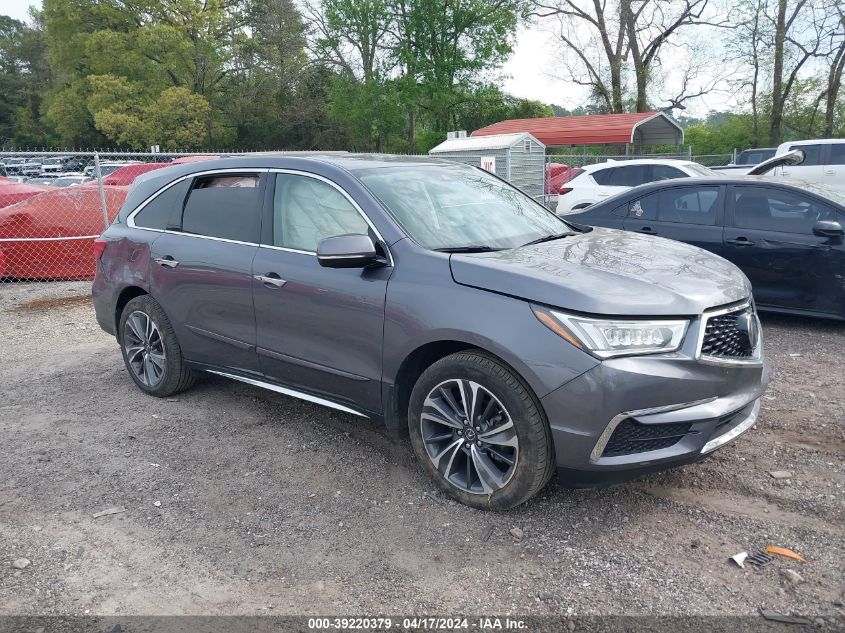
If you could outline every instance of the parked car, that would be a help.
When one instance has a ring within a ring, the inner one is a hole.
[[[90,182],[92,178],[81,173],[64,173],[53,179],[49,184],[55,187],[59,187],[78,186]]]
[[[722,166],[711,167],[712,170],[718,172],[724,172],[732,176],[746,175],[751,168],[774,157],[776,153],[776,148],[751,148],[742,151],[737,158],[735,162]]]
[[[772,177],[815,183],[845,193],[845,139],[819,139],[784,143],[778,146],[776,155],[781,156],[792,150],[802,150],[805,156],[804,161],[797,165],[778,167],[771,172]]]
[[[690,161],[663,159],[638,159],[634,160],[613,160],[583,167],[583,171],[571,179],[560,189],[556,211],[558,215],[564,215],[578,211],[611,196],[644,183],[692,176],[711,177],[715,175],[710,169]]]
[[[26,159],[20,158],[6,158],[3,163],[8,176],[18,175],[22,175],[21,171],[23,166],[26,162]]]
[[[89,158],[70,156],[62,156],[44,159],[42,165],[42,175],[47,174],[56,174],[68,172],[77,172],[82,171],[89,162]]]
[[[35,159],[28,159],[19,167],[19,173],[28,177],[39,176],[42,170],[42,161],[39,157]]]
[[[111,162],[100,162],[100,171],[102,176],[106,176],[119,169],[129,165],[136,165],[141,163],[130,161],[115,161]],[[86,166],[84,170],[84,174],[93,178],[96,174],[96,166],[92,163]]]
[[[303,157],[261,155],[179,165],[139,176],[115,221],[95,243],[98,258],[93,293],[97,322],[119,342],[129,376],[144,393],[164,398],[190,387],[200,372],[208,372],[361,416],[380,420],[399,435],[406,428],[417,457],[439,486],[457,499],[476,508],[510,508],[537,494],[556,469],[567,485],[607,483],[670,466],[697,461],[754,425],[768,378],[763,364],[759,325],[746,278],[735,266],[696,247],[608,229],[584,229],[568,224],[512,186],[476,167],[428,159],[340,155]]]
[[[683,241],[718,254],[740,267],[751,281],[757,306],[761,310],[804,314],[845,320],[845,288],[842,283],[845,260],[842,231],[845,224],[845,196],[830,189],[807,183],[797,183],[765,177],[738,177],[734,178],[689,179],[643,185],[567,218],[584,225],[617,228]]]
[[[14,178],[10,178],[0,182],[0,209],[16,204],[45,192],[49,190],[46,186],[17,182]]]
[[[48,175],[43,175],[35,177],[29,178],[27,181],[28,184],[35,185],[52,185],[57,178],[57,174],[52,174]]]

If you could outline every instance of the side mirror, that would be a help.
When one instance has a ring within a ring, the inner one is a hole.
[[[819,236],[833,238],[838,237],[842,237],[845,233],[842,226],[838,221],[832,220],[820,220],[813,226],[813,233]]]
[[[321,266],[331,268],[362,268],[379,263],[384,263],[384,258],[377,253],[375,244],[369,236],[360,234],[348,234],[325,238],[318,243],[317,257]]]

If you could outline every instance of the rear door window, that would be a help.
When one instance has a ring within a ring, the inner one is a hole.
[[[715,186],[708,187],[680,187],[661,191],[658,195],[658,219],[663,222],[703,225],[715,225],[719,187]]]
[[[634,187],[644,183],[649,182],[649,165],[632,165],[630,166],[620,167],[615,169],[610,184],[616,186]]]
[[[260,180],[258,174],[218,174],[195,179],[183,211],[180,229],[183,233],[258,244],[260,232]]]
[[[629,206],[628,218],[666,222],[705,225],[715,225],[718,207],[717,203],[719,192],[719,186],[709,186],[705,187],[676,187],[655,192],[633,201]]]

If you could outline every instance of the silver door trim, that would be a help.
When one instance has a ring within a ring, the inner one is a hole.
[[[354,409],[320,397],[271,383],[241,376],[221,371],[208,369],[207,372],[263,388],[278,393],[324,406],[355,415],[360,417],[369,418],[366,414]]]

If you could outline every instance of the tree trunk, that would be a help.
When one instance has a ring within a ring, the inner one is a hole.
[[[407,133],[408,153],[412,155],[416,153],[416,145],[415,141],[416,129],[416,113],[415,108],[412,106],[408,108],[408,124]]]
[[[826,94],[825,122],[823,134],[823,138],[832,138],[834,125],[834,117],[836,101],[842,85],[843,70],[845,70],[845,41],[843,41],[835,56],[830,69]]]
[[[783,80],[784,47],[786,38],[786,22],[787,0],[778,0],[778,6],[775,30],[773,57],[772,100],[770,120],[770,141],[773,146],[781,143],[781,128],[784,105]]]

